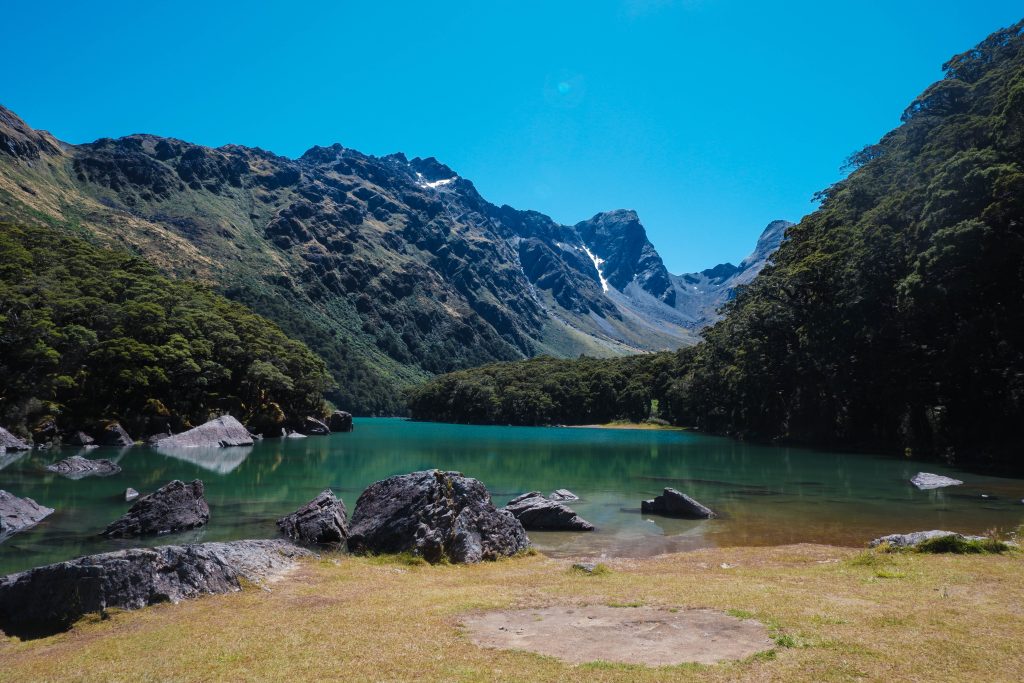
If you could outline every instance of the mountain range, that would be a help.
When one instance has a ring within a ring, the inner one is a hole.
[[[548,354],[561,357],[621,355],[693,345],[703,328],[718,319],[717,309],[754,278],[780,244],[791,222],[772,221],[762,234],[753,253],[738,265],[724,263],[698,273],[670,274],[634,210],[608,211],[569,227],[541,213],[488,203],[469,180],[434,158],[409,158],[399,153],[376,158],[338,145],[313,147],[295,160],[260,149],[231,145],[213,148],[151,135],[133,135],[72,146],[29,126],[11,111],[0,106],[0,220],[65,228],[102,246],[122,248],[138,254],[169,276],[200,281],[276,322],[289,335],[304,341],[326,361],[337,386],[329,398],[358,413],[392,413],[402,410],[401,389],[436,374],[490,362]]]

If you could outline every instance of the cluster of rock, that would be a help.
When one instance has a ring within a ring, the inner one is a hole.
[[[711,519],[717,517],[716,513],[706,506],[687,495],[671,487],[666,487],[661,495],[657,496],[653,499],[642,501],[641,506],[641,513],[653,514],[690,519]]]
[[[563,489],[552,494],[552,497],[545,498],[538,490],[514,497],[503,509],[509,512],[528,530],[549,530],[594,531],[594,525],[579,516],[570,508],[559,501],[579,499],[574,495]],[[570,498],[563,494],[569,494]]]

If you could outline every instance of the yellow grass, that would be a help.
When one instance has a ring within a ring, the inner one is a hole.
[[[649,559],[607,561],[610,572],[593,577],[571,569],[571,562],[536,556],[474,566],[419,566],[385,560],[332,556],[305,563],[293,575],[270,587],[116,614],[106,620],[87,618],[70,632],[37,641],[0,640],[0,681],[242,681],[338,680],[559,681],[773,680],[778,681],[1020,680],[1024,660],[1024,561],[1019,554],[972,556],[861,553],[849,549],[804,545],[772,548],[714,549]],[[601,663],[573,666],[525,652],[481,650],[460,629],[460,617],[481,610],[555,604],[655,605],[714,608],[767,624],[778,646],[747,660],[704,667],[692,665],[657,669]]]

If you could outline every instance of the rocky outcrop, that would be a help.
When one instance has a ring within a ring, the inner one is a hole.
[[[540,492],[535,491],[521,495],[511,500],[504,509],[511,513],[523,526],[527,530],[550,530],[593,531],[595,526],[580,517],[570,508],[559,502],[543,497]]]
[[[346,543],[349,533],[347,522],[347,514],[343,501],[337,498],[330,489],[326,489],[311,501],[291,514],[277,520],[277,527],[292,540],[307,544],[328,545],[341,545]]]
[[[331,431],[326,423],[320,420],[309,416],[304,419],[303,432],[308,435],[328,435]]]
[[[912,484],[921,490],[929,490],[951,486],[962,485],[963,481],[940,475],[930,473],[920,472],[910,479]]]
[[[37,568],[0,578],[0,628],[8,634],[25,638],[43,636],[66,630],[83,615],[113,608],[132,610],[163,602],[176,602],[206,594],[225,593],[240,590],[243,581],[257,583],[273,578],[292,568],[299,559],[312,556],[311,552],[281,540],[242,541],[133,549],[90,556]]]
[[[470,563],[513,555],[529,547],[529,540],[521,523],[509,512],[495,509],[487,490],[481,482],[458,473],[429,470],[387,478],[368,487],[358,499],[351,523],[348,545],[353,552],[390,553],[411,552],[433,563],[443,560]]]
[[[204,495],[203,481],[195,480],[188,484],[175,479],[153,493],[139,498],[125,515],[108,526],[101,535],[111,538],[128,538],[156,534],[164,534],[196,528],[207,524],[210,514]]]
[[[328,419],[328,426],[332,432],[349,432],[353,431],[353,422],[351,413],[344,411],[336,410],[331,413]]]
[[[40,505],[30,498],[20,498],[4,490],[0,490],[0,543],[12,535],[33,526],[54,512],[53,509]]]
[[[133,440],[118,422],[111,422],[105,426],[100,437],[100,444],[105,446],[124,447],[129,447],[135,445]]]
[[[10,451],[23,450],[28,450],[32,447],[28,443],[15,436],[5,429],[0,426],[0,446]]]
[[[673,488],[666,487],[662,495],[658,496],[651,500],[642,501],[641,510],[644,513],[691,519],[710,519],[716,517],[715,513],[710,509],[689,496],[680,492]]]
[[[159,448],[197,448],[251,446],[254,442],[252,437],[248,431],[237,419],[230,415],[225,415],[209,421],[199,426],[182,433],[158,439],[155,444]]]
[[[894,534],[876,538],[869,543],[869,547],[875,548],[883,544],[898,548],[913,548],[924,542],[938,538],[954,537],[959,540],[976,541],[985,540],[985,537],[965,535],[950,531],[936,530],[914,532],[903,534]]]
[[[81,456],[76,455],[46,466],[47,470],[61,475],[71,479],[79,479],[90,476],[110,476],[118,473],[122,470],[118,465],[107,459],[90,460]]]

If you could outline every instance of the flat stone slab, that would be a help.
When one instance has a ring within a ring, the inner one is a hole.
[[[753,620],[741,620],[713,610],[701,609],[683,609],[673,612],[666,608],[647,607],[617,608],[602,606],[573,607],[561,606],[532,609],[497,611],[467,617],[463,622],[474,644],[488,648],[523,650],[557,658],[565,662],[576,664],[596,661],[661,666],[689,663],[712,664],[722,661],[742,659],[774,647],[763,624]]]
[[[948,477],[931,473],[919,472],[909,481],[920,490],[929,490],[951,486],[962,485],[963,481]]]

